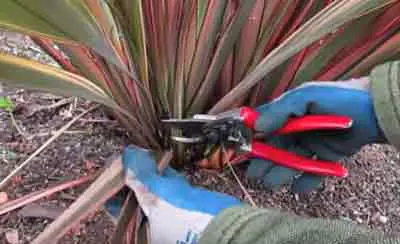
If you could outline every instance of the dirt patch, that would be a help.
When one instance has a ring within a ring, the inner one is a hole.
[[[259,207],[271,207],[305,216],[324,217],[349,221],[387,232],[400,233],[400,154],[389,146],[373,145],[363,149],[360,153],[344,161],[350,169],[350,177],[340,180],[327,178],[322,189],[317,192],[301,195],[294,195],[283,189],[278,192],[271,192],[262,188],[259,184],[247,181],[244,176],[244,166],[235,168],[249,193]],[[125,132],[115,121],[110,121],[101,109],[89,114],[76,123],[25,168],[20,177],[16,177],[11,186],[6,189],[11,200],[36,190],[45,188],[64,180],[75,179],[88,173],[94,167],[102,167],[107,158],[120,151],[129,142]],[[63,105],[56,108],[34,110],[60,102],[65,98],[39,93],[34,93],[16,90],[6,90],[7,95],[17,102],[16,124],[11,123],[9,114],[0,111],[0,180],[4,177],[47,139],[74,116],[93,105],[89,102],[78,99],[74,99]],[[113,225],[104,213],[100,209],[71,234],[65,237],[60,243],[106,243],[113,230]],[[0,243],[7,243],[4,234],[9,229],[17,229],[21,243],[28,243],[52,221],[45,218],[25,218],[20,216],[18,210],[0,217]],[[245,200],[243,193],[228,169],[222,172],[212,172],[189,167],[185,172],[193,184],[201,185],[213,190],[225,192]],[[50,58],[40,52],[26,37],[17,34],[0,32],[0,50],[35,59],[45,63],[51,62]],[[65,191],[50,198],[37,202],[42,205],[66,208],[73,202],[86,187],[82,187]],[[20,128],[22,135],[16,130],[16,125]]]
[[[115,153],[120,152],[127,139],[122,129],[117,127],[116,123],[107,119],[100,110],[87,116],[72,127],[54,143],[30,163],[6,190],[10,199],[14,199],[36,190],[43,189],[63,181],[79,178],[104,165],[105,160]],[[20,135],[17,131],[14,124],[10,121],[8,114],[2,113],[1,118],[2,130],[0,134],[0,148],[3,152],[4,157],[0,164],[0,178],[4,178],[7,174],[24,160],[30,154],[47,140],[53,132],[61,127],[74,116],[90,106],[89,103],[78,101],[78,105],[70,104],[51,111],[41,111],[30,117],[25,117],[24,113],[16,114],[17,125],[24,131],[25,137]],[[61,243],[104,243],[108,234],[112,232],[112,224],[101,211],[94,216],[89,218],[78,231]],[[0,217],[0,229],[18,229],[21,240],[27,243],[35,236],[42,231],[51,220],[42,218],[24,218],[19,215],[17,210],[9,214]],[[65,208],[67,208],[87,186],[83,186],[57,194],[50,198],[38,202],[41,204]],[[24,103],[19,103],[18,106],[45,104],[39,94],[22,93],[16,96],[24,96]],[[49,104],[57,102],[57,99],[45,101]]]

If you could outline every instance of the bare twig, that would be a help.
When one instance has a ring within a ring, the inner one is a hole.
[[[16,121],[12,111],[9,111],[9,114],[12,122],[17,131],[20,135],[26,139],[27,138],[25,134],[22,129],[21,129],[17,123],[17,121]]]
[[[70,114],[72,114],[72,111],[76,109],[77,108],[78,98],[74,97],[76,98],[73,98],[73,102],[70,104],[68,112]]]
[[[52,135],[54,135],[59,131],[51,131],[49,132],[43,132],[35,134],[30,135],[26,137],[28,139],[26,140],[31,140],[37,137],[44,137]],[[87,134],[91,133],[90,131],[78,130],[72,130],[68,131],[64,131],[62,134],[72,135]]]
[[[6,177],[0,182],[0,189],[4,188],[12,178],[16,175],[30,162],[45,149],[54,141],[65,131],[74,123],[83,116],[89,112],[99,107],[98,105],[95,106],[85,111],[74,118],[65,125],[59,130],[40,147],[33,153],[22,163],[16,168]]]
[[[63,55],[61,51],[56,48],[54,42],[51,40],[46,38],[38,37],[31,36],[32,41],[38,46],[42,49],[46,51],[46,53],[50,55],[61,67],[70,72],[72,72],[78,74],[80,73],[78,69],[64,56]]]
[[[58,108],[58,107],[66,105],[74,101],[74,98],[72,97],[70,98],[66,98],[59,101],[55,103],[45,106],[39,106],[40,109],[46,109],[48,110]]]
[[[73,97],[69,98],[66,98],[59,101],[55,103],[48,105],[40,105],[36,106],[29,112],[28,116],[30,116],[34,115],[34,114],[44,110],[48,110],[55,109],[62,106],[72,103],[74,99]]]
[[[0,205],[0,216],[14,210],[36,201],[42,198],[47,197],[53,194],[64,190],[70,188],[80,185],[89,181],[91,181],[97,177],[98,173],[82,177],[79,179],[62,183],[53,187],[35,192],[29,194],[18,199],[9,201],[4,204]]]
[[[238,176],[235,171],[230,162],[227,162],[227,164],[231,171],[235,179],[238,183],[241,189],[244,193],[247,199],[253,207],[257,207],[253,199],[244,186],[240,180]]]
[[[117,123],[117,121],[116,120],[104,119],[85,119],[81,118],[83,119],[78,120],[82,122],[93,123]]]
[[[228,166],[239,186],[245,195],[247,199],[253,207],[257,207],[257,206],[253,199],[244,186],[236,173],[230,161],[228,161],[227,160],[226,165],[228,165]],[[225,155],[226,151],[225,148],[222,148],[222,150]],[[225,156],[225,158],[227,158],[226,155]]]

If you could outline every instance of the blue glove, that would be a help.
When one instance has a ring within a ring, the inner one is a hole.
[[[196,243],[201,233],[215,215],[227,208],[241,204],[239,200],[231,196],[220,193],[209,191],[205,189],[191,186],[185,177],[174,170],[168,167],[162,176],[158,174],[156,164],[150,152],[136,147],[127,147],[123,153],[122,160],[124,165],[126,181],[126,185],[132,189],[135,193],[138,201],[149,221],[151,236],[151,243],[158,244],[170,244]],[[122,203],[115,197],[106,204],[107,209],[111,210],[111,214],[117,215]]]
[[[386,140],[378,124],[374,111],[372,99],[368,90],[368,78],[343,82],[311,82],[286,93],[271,103],[256,108],[261,114],[255,125],[255,129],[268,135],[285,124],[290,117],[301,116],[308,114],[330,114],[348,116],[353,119],[353,125],[351,129],[344,132],[333,131],[317,132],[309,132],[298,134],[272,137],[268,143],[306,157],[316,156],[320,160],[336,161],[356,153],[362,146],[372,143],[385,142]],[[283,185],[291,184],[293,192],[306,192],[319,187],[323,177],[300,172],[276,165],[269,161],[253,159],[247,171],[247,176],[254,179],[260,179],[267,188],[276,189]]]

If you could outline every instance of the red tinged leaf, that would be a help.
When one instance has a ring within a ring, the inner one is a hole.
[[[233,79],[234,57],[235,57],[234,53],[234,49],[233,49],[227,58],[223,68],[222,69],[220,77],[220,81],[215,85],[217,85],[216,92],[216,100],[225,95],[233,86],[232,81],[233,83]],[[222,28],[224,33],[225,32],[231,22],[238,7],[238,5],[237,1],[229,1],[226,10]]]
[[[290,24],[290,26],[282,40],[284,40],[290,35],[305,22],[310,15],[313,11],[313,8],[318,4],[317,2],[319,1],[315,0],[308,0],[305,5],[301,10],[299,14],[297,14]]]
[[[360,18],[363,19],[368,13],[379,12],[382,8],[390,5],[394,1],[386,0],[377,1],[369,0],[355,0],[353,1],[334,1],[316,14],[294,32],[287,39],[283,40],[276,33],[281,33],[276,30],[282,30],[285,28],[279,26],[286,26],[281,23],[279,23],[278,28],[274,29],[273,37],[266,47],[268,55],[263,58],[252,71],[247,74],[240,83],[236,86],[216,104],[208,112],[214,114],[224,111],[238,100],[247,95],[249,91],[262,81],[267,76],[283,65],[291,58],[298,54],[302,50],[330,33],[334,32],[346,24]],[[288,16],[282,16],[283,23],[290,21]],[[292,12],[292,6],[287,7],[288,12]],[[270,43],[280,44],[275,47]]]
[[[97,82],[101,83],[102,88],[109,92],[109,86],[111,83],[108,76],[104,70],[104,67],[100,66],[99,63],[100,61],[98,57],[91,53],[89,49],[83,46],[65,45],[60,45],[60,48],[70,57],[71,61],[78,65],[74,66],[79,69],[79,73],[83,76],[96,83]]]
[[[215,85],[222,69],[225,63],[227,58],[233,49],[237,40],[238,40],[240,36],[240,32],[254,6],[255,0],[248,0],[246,1],[242,1],[234,17],[229,25],[221,37],[215,51],[215,55],[213,56],[211,64],[208,70],[205,78],[195,96],[195,97],[188,110],[188,114],[198,113],[204,110],[214,94]]]
[[[11,200],[1,205],[0,206],[0,215],[3,215],[9,212],[22,207],[28,204],[49,196],[66,189],[78,186],[91,181],[95,179],[98,175],[98,173],[87,176],[85,176],[79,179],[58,184],[58,185],[46,189],[31,193],[20,198],[19,199]]]
[[[324,2],[325,6],[326,6],[332,3],[334,0],[324,0]]]
[[[281,18],[279,22],[274,28],[273,33],[270,39],[264,49],[264,54],[265,54],[271,51],[271,50],[284,35],[284,31],[288,24],[291,19],[295,13],[296,8],[297,8],[300,3],[300,0],[295,0],[293,1],[289,1],[290,3],[284,11],[284,14],[282,20]]]
[[[306,48],[294,57],[292,59],[290,63],[287,67],[287,69],[283,76],[277,84],[273,90],[272,95],[267,99],[271,100],[280,96],[283,92],[289,88],[290,84],[294,78],[299,68],[302,64],[306,56],[313,51],[316,46],[315,44],[307,48]],[[290,28],[282,39],[284,40],[291,34],[310,17],[310,15],[319,7],[315,6],[317,4],[315,0],[309,0],[305,5],[299,12],[295,17],[291,24]],[[252,104],[256,104],[256,100],[253,100]]]
[[[185,100],[191,104],[193,100],[201,85],[202,80],[205,78],[207,68],[210,64],[214,49],[216,46],[217,37],[221,29],[222,24],[225,11],[227,4],[228,0],[210,0],[208,6],[206,14],[204,18],[199,36],[197,42],[195,54],[192,63],[187,86],[186,96]]]
[[[216,101],[225,95],[232,89],[233,85],[233,78],[234,58],[234,54],[232,51],[231,53],[228,57],[226,63],[225,63],[220,76],[220,80],[217,84],[216,91]]]
[[[187,21],[186,23],[188,28],[187,32],[187,36],[185,40],[185,52],[184,71],[183,75],[185,83],[185,87],[187,87],[188,82],[192,64],[193,63],[193,59],[196,51],[197,39],[197,5],[196,1],[191,0],[186,2],[190,3],[190,9]]]
[[[48,54],[59,64],[66,70],[73,73],[78,74],[79,74],[79,72],[66,57],[62,54],[60,50],[55,48],[55,44],[52,40],[38,37],[31,37],[32,40]]]
[[[371,50],[376,48],[379,44],[386,40],[395,33],[397,28],[400,24],[400,17],[398,14],[400,11],[400,3],[397,3],[389,8],[385,13],[378,17],[374,23],[370,28],[372,34],[367,37],[366,39],[362,40],[351,47],[346,47],[343,51],[342,49],[327,68],[314,78],[317,80],[334,80],[342,75],[357,63],[368,54]]]
[[[284,77],[277,77],[281,80],[275,83],[277,87],[273,88],[273,91],[269,92],[268,97],[267,98],[265,90],[272,86],[261,83],[254,88],[252,94],[250,98],[250,105],[255,106],[261,102],[264,102],[270,99],[278,96],[288,88],[290,83],[294,77],[298,69],[301,65],[305,57],[305,50],[294,57],[292,63],[287,66],[287,71],[284,75]],[[288,11],[292,12],[292,18],[281,39],[284,40],[306,21],[307,19],[318,11],[320,7],[320,3],[316,1],[312,0],[307,2],[298,2],[298,5],[295,10],[293,5],[286,5],[286,12]],[[282,21],[287,21],[287,17],[286,19],[279,15],[276,18],[280,21],[275,25],[279,26],[285,23],[279,23]],[[271,32],[271,37],[267,41],[267,46],[271,44],[272,39],[277,38],[277,34],[274,36]],[[280,5],[276,2],[273,8],[277,8],[274,12],[278,11]],[[254,60],[257,64],[261,59],[260,55],[255,55],[258,56],[258,60]],[[284,16],[289,16],[285,14]],[[274,29],[280,27],[275,27]]]
[[[149,55],[151,55],[152,62],[153,62],[157,65],[154,65],[153,70],[155,78],[158,79],[160,76],[161,70],[160,72],[161,67],[155,62],[159,62],[163,60],[161,58],[161,54],[162,52],[161,47],[159,47],[158,37],[159,33],[157,27],[158,27],[156,19],[156,14],[153,5],[153,1],[142,1],[143,5],[144,18],[146,29],[146,35],[148,38],[148,44],[151,48],[149,50]],[[162,17],[164,16],[159,16]]]
[[[258,45],[255,50],[252,64],[253,68],[264,58],[266,54],[273,46],[275,41],[273,40],[278,38],[280,34],[279,29],[282,31],[285,24],[282,22],[285,18],[287,11],[291,10],[294,12],[295,8],[291,1],[268,1],[266,5],[264,10],[262,30],[260,33]],[[256,104],[259,99],[264,96],[264,91],[266,88],[266,84],[262,83],[258,83],[252,90],[250,97],[250,104],[252,105]],[[235,103],[235,106],[240,106],[241,104]]]
[[[280,96],[283,92],[289,88],[289,84],[293,79],[298,69],[302,63],[309,50],[310,49],[306,48],[293,58],[290,64],[288,65],[287,70],[280,81],[279,81],[277,85],[273,91],[271,97],[268,99],[270,100],[274,99]]]
[[[93,18],[95,18],[98,26],[102,31],[105,37],[116,55],[119,59],[122,64],[128,65],[128,57],[125,56],[123,51],[122,44],[118,35],[118,30],[114,19],[109,17],[113,17],[107,14],[109,10],[107,5],[103,2],[99,1],[88,0],[84,0],[88,8],[92,14]]]
[[[184,0],[178,0],[176,1],[167,1],[167,9],[168,23],[166,40],[167,46],[168,73],[169,77],[168,81],[169,91],[168,97],[169,101],[169,104],[174,104],[176,94],[175,89],[176,85],[177,69],[177,56],[179,51],[178,49],[180,38],[180,33],[182,29],[181,24],[182,26],[182,19],[184,14],[183,10],[184,6]],[[174,111],[174,108],[171,109]]]
[[[246,73],[253,68],[252,64],[254,61],[254,57],[257,50],[258,40],[263,31],[262,26],[264,16],[267,5],[267,1],[263,0],[257,0],[242,30],[241,34],[241,38],[238,43],[235,49],[235,61],[233,69],[234,73],[232,84],[233,86],[239,83]],[[237,101],[232,107],[238,107],[244,105],[247,98],[243,96],[243,98]],[[256,95],[252,97],[256,97]]]
[[[370,70],[375,66],[400,54],[400,33],[398,33],[381,45],[372,53],[367,57],[362,60],[359,64],[351,70],[351,76],[354,77],[361,77],[359,76],[367,75],[369,70]]]
[[[236,45],[234,75],[234,84],[237,84],[243,76],[251,64],[252,58],[253,58],[257,43],[257,41],[261,31],[261,26],[265,5],[265,0],[257,0],[254,5],[253,9],[247,19],[247,20],[242,29],[240,39]]]
[[[183,118],[185,107],[185,86],[187,78],[188,71],[190,66],[190,62],[188,62],[189,56],[192,56],[194,43],[195,37],[195,28],[194,28],[196,17],[196,4],[192,1],[185,1],[183,8],[185,9],[181,18],[179,37],[177,50],[177,54],[175,80],[175,92],[173,104],[173,116],[176,118]]]

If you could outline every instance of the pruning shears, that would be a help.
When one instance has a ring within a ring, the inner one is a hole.
[[[223,146],[234,146],[237,151],[247,153],[246,156],[259,158],[272,161],[276,164],[304,172],[324,176],[346,177],[348,173],[347,169],[337,162],[332,162],[312,159],[295,154],[272,146],[254,139],[254,126],[256,121],[260,114],[252,108],[245,107],[240,108],[216,115],[198,114],[188,119],[167,119],[161,121],[166,125],[182,130],[183,136],[171,136],[171,140],[182,143],[195,144],[199,143],[214,144],[219,144]],[[292,118],[281,128],[274,132],[271,136],[281,135],[311,131],[342,130],[349,129],[352,125],[352,119],[346,116],[326,115],[307,115],[300,117]]]

